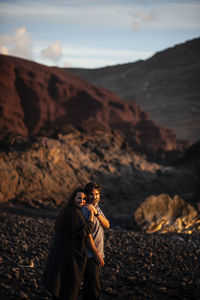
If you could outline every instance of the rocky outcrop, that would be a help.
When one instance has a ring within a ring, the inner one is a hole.
[[[173,130],[178,138],[195,142],[199,140],[200,125],[200,106],[199,102],[200,92],[200,38],[198,38],[165,50],[158,53],[148,60],[96,69],[66,69],[97,85],[106,88],[114,92],[121,98],[129,101],[133,101],[142,107],[146,111],[150,112],[150,118],[158,124]]]
[[[70,126],[66,135],[59,134],[53,138],[41,137],[37,136],[31,138],[19,136],[12,136],[9,141],[3,143],[5,148],[2,148],[0,155],[0,202],[5,202],[10,201],[22,203],[28,205],[41,207],[51,205],[55,206],[66,200],[69,194],[75,186],[82,185],[91,180],[99,182],[103,187],[103,198],[106,199],[105,203],[111,210],[116,211],[127,212],[134,211],[145,198],[152,194],[169,193],[170,195],[178,194],[180,195],[195,191],[196,185],[196,175],[193,168],[175,167],[164,166],[154,163],[148,162],[145,156],[134,153],[118,132],[106,132],[98,131],[94,132],[80,131]]]
[[[200,230],[200,216],[197,210],[191,205],[186,202],[177,195],[172,198],[166,194],[162,194],[158,196],[151,196],[147,197],[143,203],[138,207],[134,214],[135,221],[141,229],[149,233],[157,232],[161,233],[172,232],[177,232],[190,233]]]
[[[62,69],[58,68],[48,67],[18,58],[0,55],[0,112],[1,116],[0,121],[0,127],[1,135],[9,132],[26,136],[34,135],[41,131],[58,128],[63,133],[62,127],[70,124],[74,126],[79,126],[85,122],[95,123],[96,122],[103,124],[104,128],[116,129],[122,134],[124,138],[135,150],[158,155],[164,152],[179,149],[175,134],[172,131],[159,126],[149,119],[148,114],[142,110],[139,106],[134,103],[124,101],[111,92],[102,88],[97,87]]]

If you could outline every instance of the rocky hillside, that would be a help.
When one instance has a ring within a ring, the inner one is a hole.
[[[97,123],[105,131],[109,129],[117,129],[129,144],[136,150],[156,154],[167,151],[176,150],[181,147],[177,142],[175,134],[171,131],[155,124],[149,117],[139,106],[132,102],[127,102],[117,97],[114,93],[86,82],[77,76],[62,69],[45,66],[17,58],[0,55],[0,112],[1,116],[0,121],[0,126],[1,134],[9,132],[29,136],[33,135],[45,130],[59,128],[61,133],[63,133],[62,127],[68,125],[79,126],[85,122],[90,123],[90,127]]]
[[[200,96],[200,38],[198,38],[165,50],[156,54],[152,58],[142,61],[97,69],[67,69],[96,85],[109,89],[114,92],[120,97],[129,101],[134,101],[146,111],[150,112],[150,117],[158,124],[173,129],[179,139],[191,140],[193,142],[199,140],[200,124],[200,104],[199,100]]]
[[[0,154],[0,202],[24,203],[24,204],[38,207],[55,206],[66,200],[69,194],[75,186],[82,185],[91,180],[95,180],[103,186],[105,205],[109,207],[109,212],[119,211],[128,213],[132,212],[144,201],[145,197],[154,194],[167,193],[173,196],[177,194],[184,198],[189,192],[194,196],[197,185],[197,171],[194,164],[186,167],[182,166],[164,166],[154,163],[148,162],[144,156],[136,154],[130,148],[124,141],[117,131],[113,132],[104,132],[98,131],[94,132],[82,132],[69,125],[68,133],[64,135],[60,134],[53,138],[41,137],[37,136],[31,138],[19,136],[12,136],[8,139],[3,141],[3,145]]]
[[[20,59],[0,55],[0,131],[0,241],[0,295],[3,300],[30,299],[50,300],[50,295],[42,288],[41,280],[54,231],[54,220],[60,206],[64,204],[74,187],[83,186],[89,181],[95,181],[102,185],[101,206],[111,225],[110,229],[105,231],[105,266],[101,271],[102,293],[100,299],[104,300],[119,299],[167,299],[172,298],[197,299],[200,290],[199,271],[200,252],[199,247],[200,218],[199,181],[200,172],[199,153],[199,143],[193,145],[176,165],[163,165],[148,161],[147,156],[134,150],[145,150],[150,153],[161,154],[168,150],[177,150],[179,145],[173,132],[156,125],[138,105],[123,101],[111,92],[93,85],[72,74],[58,68],[50,68]],[[146,234],[160,232],[166,235]]]

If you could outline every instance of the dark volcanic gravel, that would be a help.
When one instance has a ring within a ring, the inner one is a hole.
[[[109,230],[105,231],[105,254],[106,252],[105,266],[102,270],[101,274],[102,288],[101,300],[119,299],[200,299],[200,243],[199,234],[186,235],[180,234],[157,234],[151,235],[135,231],[124,226],[120,226],[120,219],[118,225],[112,226]],[[40,282],[53,234],[55,212],[48,210],[27,209],[20,212],[15,209],[11,210],[3,208],[1,212],[0,223],[0,300],[41,299],[52,299],[43,289]],[[33,260],[34,266],[30,267]]]

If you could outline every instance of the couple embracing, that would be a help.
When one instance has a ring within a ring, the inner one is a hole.
[[[109,227],[109,222],[104,215],[99,206],[101,186],[93,182],[89,182],[84,188],[78,188],[74,190],[66,206],[61,210],[56,219],[55,226],[55,236],[49,254],[48,259],[43,278],[43,283],[46,288],[52,295],[52,299],[65,300],[77,300],[81,284],[83,283],[83,300],[93,300],[98,299],[100,292],[100,268],[104,266],[104,229]]]

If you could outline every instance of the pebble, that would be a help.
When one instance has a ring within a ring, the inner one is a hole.
[[[26,294],[25,294],[22,290],[19,294],[20,299],[29,299],[28,295]]]
[[[119,226],[105,230],[105,265],[101,271],[101,278],[102,292],[99,300],[123,299],[169,299],[172,297],[185,300],[188,299],[197,299],[200,294],[200,256],[200,238],[199,234],[183,235],[148,234],[126,229]],[[1,245],[0,268],[0,273],[5,275],[1,276],[0,285],[0,290],[2,289],[9,300],[23,299],[36,300],[34,299],[47,300],[52,299],[47,292],[45,292],[41,284],[41,279],[52,239],[54,228],[54,220],[50,218],[33,217],[24,215],[4,213],[1,215],[0,234]],[[11,229],[14,222],[16,233],[14,237]],[[33,268],[30,268],[30,261],[34,262]],[[27,267],[19,266],[20,262]],[[185,291],[187,296],[183,296]]]
[[[5,278],[10,279],[12,279],[12,275],[8,273],[6,273],[5,276]]]
[[[22,247],[23,250],[27,251],[28,249],[28,245],[27,244],[23,244]]]

